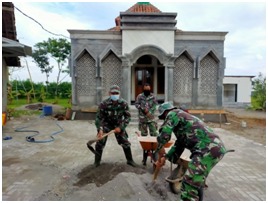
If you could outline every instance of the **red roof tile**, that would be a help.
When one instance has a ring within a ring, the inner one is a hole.
[[[138,12],[153,13],[160,13],[161,11],[157,8],[148,2],[141,2],[137,3],[128,9],[126,12],[134,12],[134,13]]]
[[[161,13],[161,11],[150,3],[148,2],[138,2],[127,10],[124,12],[135,13]],[[116,27],[110,28],[109,30],[119,31],[121,30],[120,27],[120,16],[119,16],[115,18],[115,21]]]

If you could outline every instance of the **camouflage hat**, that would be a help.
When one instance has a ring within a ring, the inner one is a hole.
[[[115,85],[112,85],[110,88],[110,92],[113,93],[120,93],[120,89],[119,86]]]
[[[159,116],[158,115],[159,119],[164,119],[163,116],[164,116],[164,112],[167,110],[177,109],[176,108],[178,107],[174,107],[170,102],[166,102],[162,104],[161,104],[158,109],[160,115]]]

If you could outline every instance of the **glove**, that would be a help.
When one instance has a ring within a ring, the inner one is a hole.
[[[147,114],[149,111],[146,107],[144,110],[144,114]]]
[[[163,167],[161,166],[165,165],[166,157],[166,155],[164,147],[162,147],[158,153],[158,157],[156,162],[155,163],[156,167]]]
[[[103,134],[103,130],[99,130],[98,135],[97,133],[97,138],[100,139],[102,138]]]
[[[154,118],[154,116],[150,113],[149,112],[145,115],[150,119],[153,120]]]
[[[158,168],[163,167],[161,166],[165,165],[165,164],[166,159],[164,155],[163,157],[162,157],[155,162],[155,166]]]
[[[162,148],[153,152],[153,159],[156,163],[158,159],[159,160],[163,157],[165,157],[166,153],[165,155],[165,150],[163,146]]]

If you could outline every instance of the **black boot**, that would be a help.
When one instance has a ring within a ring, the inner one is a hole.
[[[95,159],[94,166],[97,167],[100,165],[101,158],[102,156],[102,152],[104,151],[100,150],[94,150],[96,151],[95,155]]]
[[[145,167],[146,165],[148,155],[148,151],[147,150],[143,150],[143,158],[142,162]]]
[[[137,167],[137,165],[133,160],[132,156],[131,149],[130,147],[126,148],[123,147],[123,148],[125,155],[125,156],[127,160],[127,164],[133,166],[133,167]]]

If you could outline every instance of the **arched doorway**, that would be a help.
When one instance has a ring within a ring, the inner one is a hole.
[[[137,96],[139,94],[143,91],[143,87],[145,83],[147,83],[151,85],[151,90],[157,98],[158,102],[161,103],[164,101],[165,91],[164,93],[165,87],[165,69],[164,67],[156,57],[151,55],[143,55],[134,63],[132,67],[133,72],[133,81],[132,83],[134,88],[132,89],[133,91],[132,102],[130,103],[134,103]]]

